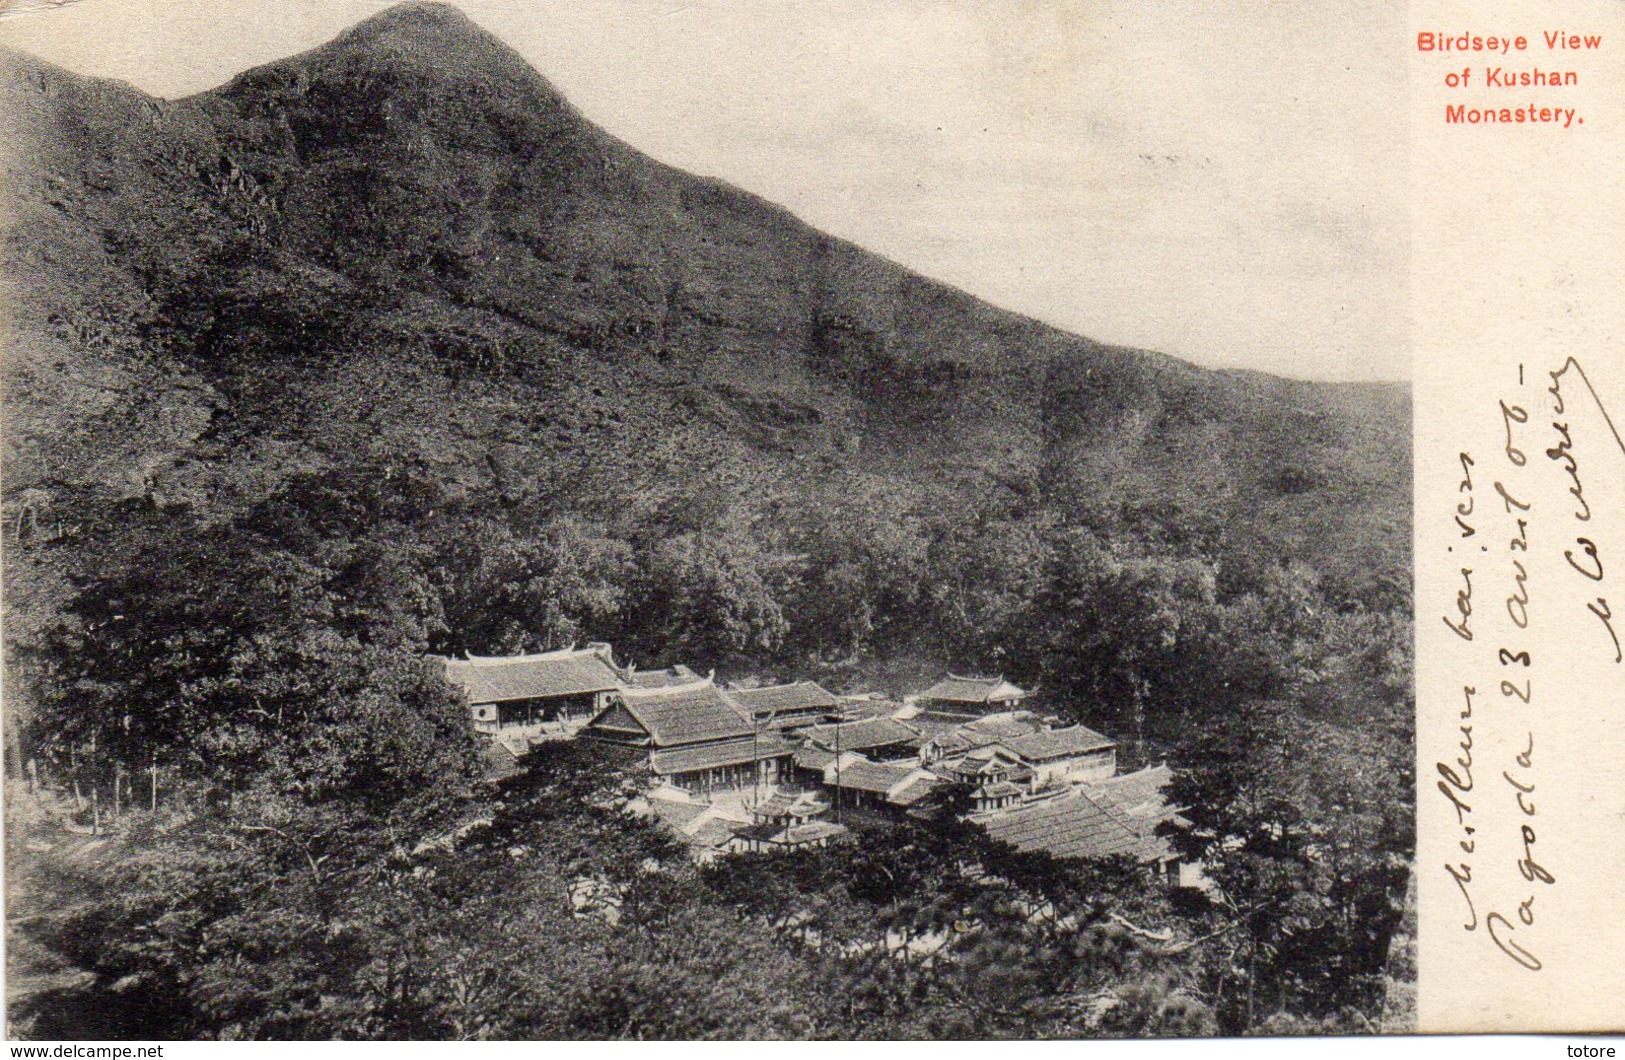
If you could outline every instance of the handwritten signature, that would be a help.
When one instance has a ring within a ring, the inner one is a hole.
[[[1592,399],[1622,456],[1625,456],[1625,443],[1606,406],[1578,360],[1570,355],[1560,369],[1549,373],[1552,417],[1551,429],[1557,441],[1544,452],[1548,459],[1558,464],[1570,482],[1568,492],[1573,499],[1572,517],[1576,523],[1589,523],[1592,517],[1591,507],[1586,497],[1578,459],[1568,422],[1559,418],[1566,415],[1568,406],[1564,392],[1564,379],[1572,372]],[[1574,538],[1575,549],[1566,549],[1563,554],[1570,567],[1590,583],[1604,583],[1605,573],[1599,548],[1590,536],[1576,534]],[[1600,593],[1586,603],[1586,610],[1599,622],[1609,638],[1615,665],[1625,661],[1618,632],[1613,625],[1613,617],[1609,601]]]

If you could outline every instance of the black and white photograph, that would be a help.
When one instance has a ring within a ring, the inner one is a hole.
[[[6,1027],[20,1041],[1062,1039],[1408,1034],[1416,1031],[1416,728],[1405,84],[1406,4],[1149,4],[1110,0],[344,2],[27,0],[0,7]]]

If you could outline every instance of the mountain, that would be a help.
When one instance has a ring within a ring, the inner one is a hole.
[[[220,88],[173,102],[7,52],[0,77],[6,225],[0,266],[9,318],[4,466],[7,535],[52,531],[90,507],[130,500],[214,522],[236,518],[303,477],[338,471],[363,477],[411,469],[475,511],[549,506],[684,531],[722,522],[764,527],[860,500],[905,522],[1053,520],[1208,556],[1230,568],[1296,560],[1311,565],[1343,598],[1380,606],[1409,600],[1410,410],[1405,386],[1316,383],[1196,367],[1155,353],[1105,346],[998,308],[812,228],[748,192],[661,165],[589,123],[521,58],[448,5],[412,3],[389,9],[316,50],[246,72]],[[49,618],[68,590],[49,562],[12,547],[6,600],[13,639]]]
[[[10,1013],[23,1037],[677,1037],[1168,1034],[1369,1027],[1414,835],[1410,609],[1410,410],[1405,386],[1314,383],[1202,369],[1153,353],[1105,346],[1010,313],[827,235],[744,191],[664,167],[590,124],[520,58],[448,6],[409,3],[366,21],[327,45],[174,102],[0,53],[0,289],[6,338],[1,478],[8,776],[38,767],[39,786],[7,789]],[[915,690],[944,670],[1000,672],[1040,694],[1029,702],[1113,735],[1124,769],[1166,758],[1186,786],[1178,798],[1238,889],[1226,907],[1151,899],[1105,869],[1077,875],[966,843],[965,832],[846,819],[860,837],[793,880],[646,871],[670,844],[606,800],[605,762],[581,742],[549,744],[509,788],[477,785],[480,746],[432,654],[496,654],[602,639],[642,667],[682,662],[729,679],[816,677],[838,692]],[[1102,935],[1115,972],[1020,917],[916,970],[871,956],[902,908],[973,919],[1044,894],[1098,916],[1117,902],[1150,935],[1191,941],[1142,953]],[[583,875],[627,890],[620,928],[554,906]],[[820,953],[763,931],[797,903],[819,911]],[[1074,1022],[1076,989],[1115,985],[1128,976],[1108,1027]],[[967,855],[1011,893],[962,898]],[[1253,940],[1247,961],[1220,961],[1196,946],[1219,935]],[[992,953],[1006,990],[972,1006]],[[1251,912],[1274,905],[1294,913],[1260,935]],[[1194,997],[1231,998],[1217,1023]]]

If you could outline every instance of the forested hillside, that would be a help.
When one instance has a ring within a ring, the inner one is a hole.
[[[4,165],[6,695],[13,774],[31,759],[81,806],[122,797],[128,859],[26,867],[39,895],[64,886],[90,904],[35,925],[39,943],[151,1001],[188,1034],[451,1034],[456,1020],[376,1003],[351,1022],[310,1016],[378,967],[329,952],[363,900],[383,902],[415,869],[394,850],[489,809],[462,710],[425,654],[510,652],[606,639],[641,665],[679,661],[732,675],[818,676],[843,690],[895,685],[946,666],[1000,672],[1041,689],[1045,705],[1118,735],[1130,761],[1169,756],[1188,771],[1213,835],[1247,835],[1269,849],[1233,867],[1244,886],[1280,893],[1230,911],[1251,943],[1182,970],[1172,997],[1206,997],[1189,1029],[1260,1027],[1270,1013],[1331,1019],[1346,1002],[1369,1012],[1410,845],[1410,427],[1408,390],[1207,371],[1153,353],[1105,347],[1008,313],[818,232],[750,194],[661,166],[591,125],[519,58],[448,6],[402,5],[312,52],[248,72],[213,92],[169,102],[7,53],[0,88]],[[909,981],[843,1022],[671,1025],[591,1012],[567,1027],[535,1021],[491,1033],[1065,1033],[1078,1013],[1012,1026],[975,1013],[908,1022],[930,985]],[[327,947],[305,956],[352,978],[300,992],[298,970],[223,966],[185,947],[251,927],[243,953],[306,952],[253,934],[274,927]],[[451,940],[430,912],[495,883],[473,878],[431,895],[413,931]],[[1329,842],[1349,856],[1332,881],[1305,882]],[[1275,751],[1309,735],[1324,750],[1289,768]],[[112,916],[109,936],[83,947],[79,916]],[[758,941],[784,961],[812,959],[771,930]],[[1294,850],[1261,814],[1264,803],[1302,832]],[[253,999],[221,1016],[215,976]],[[285,874],[234,897],[226,884],[270,869]],[[177,929],[173,951],[141,942],[160,920]],[[1328,953],[1345,955],[1320,981],[1304,970]],[[354,943],[381,954],[392,928]]]

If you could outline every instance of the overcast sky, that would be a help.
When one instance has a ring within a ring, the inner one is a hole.
[[[1205,365],[1254,368],[1307,378],[1396,379],[1409,377],[1404,2],[1038,0],[463,0],[458,6],[529,59],[590,118],[661,161],[729,181],[788,207],[809,222],[1002,305],[1098,339],[1162,350]],[[372,0],[15,0],[0,4],[0,40],[80,72],[121,79],[170,98],[217,85],[243,69],[314,46],[389,4]]]

